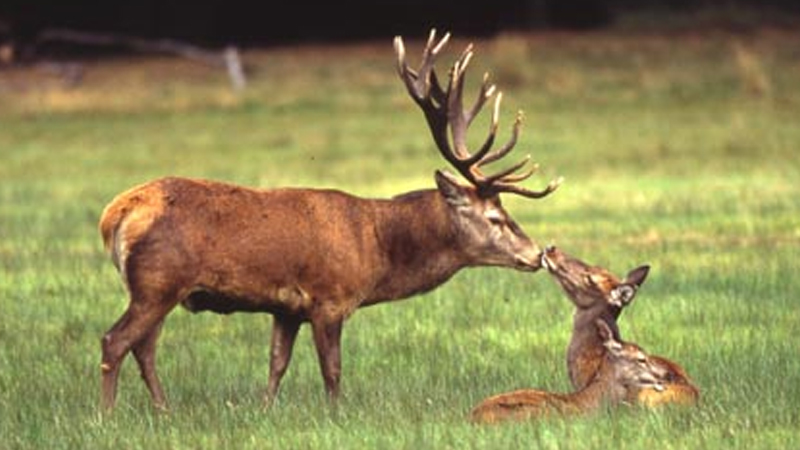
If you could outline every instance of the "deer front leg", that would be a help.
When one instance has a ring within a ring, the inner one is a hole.
[[[313,336],[325,385],[326,392],[330,400],[334,402],[338,399],[341,369],[340,341],[343,322],[342,318],[330,320],[322,319],[312,320],[312,324]]]
[[[301,321],[295,317],[279,315],[274,315],[270,357],[270,368],[268,386],[265,402],[267,406],[270,406],[277,396],[280,383],[288,367],[292,354],[293,346],[300,327]]]

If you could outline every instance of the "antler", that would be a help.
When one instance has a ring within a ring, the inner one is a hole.
[[[464,74],[473,55],[472,44],[468,45],[451,69],[446,90],[442,88],[434,70],[435,60],[450,38],[450,33],[445,34],[437,43],[435,30],[431,30],[419,68],[415,70],[408,66],[402,36],[395,37],[394,46],[397,56],[398,72],[410,95],[423,111],[435,142],[442,156],[460,173],[477,188],[480,195],[489,196],[504,192],[514,193],[530,198],[541,198],[554,191],[562,183],[562,178],[552,180],[544,190],[532,191],[516,184],[532,176],[539,169],[537,164],[520,173],[530,160],[530,154],[519,162],[492,175],[484,175],[480,168],[485,165],[501,159],[511,151],[517,142],[522,122],[522,112],[518,113],[512,128],[512,134],[507,143],[492,151],[497,131],[502,93],[496,91],[496,86],[488,82],[488,74],[484,75],[479,94],[470,110],[463,109]],[[468,150],[466,140],[467,130],[482,108],[494,96],[494,103],[489,133],[482,146],[473,154]]]

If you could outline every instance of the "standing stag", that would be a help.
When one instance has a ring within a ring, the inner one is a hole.
[[[99,226],[106,249],[119,272],[131,299],[126,311],[102,339],[102,404],[107,411],[114,407],[120,365],[131,349],[157,409],[166,407],[165,396],[155,370],[156,343],[166,315],[180,304],[191,312],[210,311],[225,314],[238,311],[270,313],[274,316],[266,401],[274,399],[289,362],[300,324],[310,322],[327,394],[333,400],[339,395],[341,333],[344,320],[359,307],[404,298],[436,288],[462,268],[493,265],[533,271],[540,269],[540,251],[502,207],[499,194],[506,192],[539,199],[556,190],[560,180],[555,180],[541,191],[528,190],[517,184],[531,175],[536,166],[520,174],[528,159],[491,175],[484,174],[481,167],[503,157],[514,147],[521,123],[518,117],[509,142],[493,150],[501,96],[485,78],[474,106],[466,111],[462,106],[464,74],[473,52],[470,45],[451,68],[447,87],[440,86],[433,66],[449,35],[437,42],[432,31],[418,70],[408,68],[402,38],[394,38],[399,74],[414,101],[422,108],[440,154],[470,183],[461,185],[455,176],[438,170],[435,174],[437,188],[409,192],[390,199],[363,199],[340,191],[297,188],[259,190],[219,182],[172,177],[155,180],[121,193],[104,209]],[[495,98],[489,136],[474,153],[467,148],[466,130],[487,100]]]

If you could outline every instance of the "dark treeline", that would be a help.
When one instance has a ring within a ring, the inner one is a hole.
[[[85,31],[116,33],[151,38],[169,37],[207,44],[265,44],[297,41],[365,39],[396,34],[421,35],[432,26],[450,30],[462,35],[486,35],[506,30],[557,29],[590,29],[611,25],[619,14],[636,10],[691,12],[699,8],[731,7],[768,8],[775,10],[799,12],[798,0],[496,0],[492,1],[436,0],[299,0],[287,1],[205,0],[201,1],[165,0],[110,1],[106,0],[3,0],[0,4],[0,40],[31,40],[44,29],[63,28]]]

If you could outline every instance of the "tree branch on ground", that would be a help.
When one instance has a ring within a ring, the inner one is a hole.
[[[220,51],[210,50],[172,39],[157,39],[153,40],[130,36],[114,34],[86,32],[66,29],[49,29],[41,32],[36,39],[37,46],[51,42],[61,42],[80,45],[93,46],[120,47],[143,53],[156,53],[176,55],[197,62],[214,67],[225,68],[233,89],[239,91],[246,87],[246,77],[238,49],[234,46],[229,46]]]

